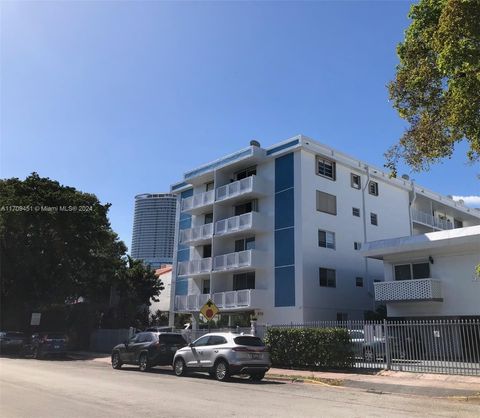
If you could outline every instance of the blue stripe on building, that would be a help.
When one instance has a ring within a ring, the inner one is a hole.
[[[275,293],[275,307],[288,306],[295,306],[295,264],[294,221],[294,154],[290,153],[275,159],[275,242],[274,247]],[[284,145],[294,145],[292,143]]]
[[[188,278],[181,278],[175,277],[175,295],[188,295]],[[179,262],[185,261],[189,260],[190,256],[190,249],[188,246],[182,245],[179,241],[177,249],[177,267]],[[181,212],[179,222],[179,235],[181,230],[187,229],[191,227],[192,219],[191,215]],[[193,195],[193,189],[189,189],[181,193],[181,199],[189,197]]]

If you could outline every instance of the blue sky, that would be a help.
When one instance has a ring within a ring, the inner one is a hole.
[[[84,191],[95,193],[101,201],[112,203],[110,218],[114,229],[130,247],[134,197],[138,193],[168,191],[170,184],[179,180],[185,171],[246,146],[252,138],[266,146],[301,133],[380,167],[384,164],[383,152],[402,135],[405,125],[389,104],[385,86],[393,77],[397,60],[395,48],[408,24],[407,14],[411,1],[264,2],[7,2],[1,2],[1,124],[0,177],[24,177],[33,171]],[[466,165],[465,147],[460,145],[453,158],[425,173],[412,175],[418,183],[442,193],[463,196],[479,196],[478,167]]]

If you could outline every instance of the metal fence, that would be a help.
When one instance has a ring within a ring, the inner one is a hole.
[[[269,327],[294,328],[342,328],[348,331],[354,355],[354,367],[415,372],[469,375],[480,375],[480,320],[413,320],[407,321],[325,321],[300,324],[283,324]]]

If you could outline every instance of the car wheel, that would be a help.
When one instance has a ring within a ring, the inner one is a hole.
[[[143,353],[140,355],[139,362],[139,367],[140,371],[144,372],[148,370],[150,368],[148,360],[148,356],[147,353]]]
[[[363,353],[363,357],[366,362],[373,362],[375,359],[375,355],[373,349],[369,347],[368,347],[364,349]]]
[[[119,369],[122,367],[122,363],[118,352],[114,352],[112,355],[111,362],[113,368],[115,369]]]
[[[174,371],[176,376],[184,376],[186,373],[186,366],[184,360],[181,358],[177,358],[174,363]]]
[[[228,379],[230,375],[229,374],[229,370],[228,363],[224,360],[219,360],[215,365],[214,370],[215,374],[215,378],[219,381],[224,381]]]
[[[262,373],[254,373],[250,375],[250,380],[253,381],[260,381],[264,378],[265,374],[265,372],[260,372]]]

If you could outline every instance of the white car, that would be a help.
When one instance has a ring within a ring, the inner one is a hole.
[[[182,376],[189,372],[207,372],[218,380],[223,381],[232,375],[241,374],[248,374],[253,381],[260,381],[271,366],[270,356],[262,340],[256,336],[231,333],[209,333],[199,338],[187,346],[177,350],[174,357],[173,366],[176,376]]]

